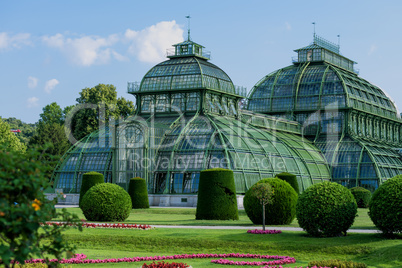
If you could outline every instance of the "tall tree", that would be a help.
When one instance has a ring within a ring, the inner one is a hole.
[[[63,125],[56,123],[40,123],[38,127],[37,131],[34,136],[30,139],[29,144],[30,147],[35,148],[42,153],[42,162],[49,167],[48,172],[44,175],[50,180],[54,169],[61,158],[71,145],[66,136]]]
[[[49,166],[49,172],[45,175],[50,179],[53,170],[56,166],[59,160],[68,149],[70,146],[67,135],[64,129],[64,116],[63,111],[59,105],[55,102],[47,105],[43,108],[43,113],[40,114],[40,118],[37,124],[37,128],[35,133],[29,141],[29,146],[41,151],[42,155],[42,162]]]
[[[39,123],[50,124],[55,123],[60,124],[60,125],[64,123],[64,120],[63,111],[59,105],[55,102],[52,103],[47,105],[43,108],[43,113],[40,114],[40,116]]]
[[[98,129],[100,125],[108,125],[109,120],[127,116],[134,113],[134,103],[123,98],[117,99],[117,92],[115,86],[111,85],[99,84],[97,86],[90,88],[84,88],[80,93],[80,97],[76,99],[78,104],[73,108],[68,109],[70,112],[66,119],[67,124],[71,124],[71,130],[75,139],[78,140]]]
[[[0,144],[4,145],[7,149],[12,150],[25,152],[26,148],[25,144],[21,142],[11,130],[9,124],[5,122],[0,118]]]

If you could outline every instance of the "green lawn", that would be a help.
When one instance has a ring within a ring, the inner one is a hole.
[[[310,260],[334,259],[351,260],[365,263],[371,267],[402,267],[402,239],[385,239],[379,234],[359,234],[351,232],[345,237],[325,238],[316,238],[308,237],[305,232],[297,232],[285,231],[281,234],[269,235],[259,235],[247,234],[245,230],[215,229],[171,229],[157,228],[149,230],[107,229],[86,229],[81,233],[72,228],[65,232],[65,238],[77,246],[76,253],[84,253],[90,258],[98,259],[143,256],[170,255],[189,253],[242,253],[280,255],[288,255],[296,258],[297,262],[284,267],[306,266]],[[254,227],[241,209],[239,221],[198,221],[194,219],[195,209],[150,208],[150,209],[133,210],[126,223],[176,225],[237,225]],[[375,228],[367,215],[367,209],[359,209],[359,216],[352,228]],[[190,264],[195,268],[212,267],[218,267],[222,265],[210,263],[210,259],[189,259],[180,261]],[[112,264],[85,264],[86,267],[107,267],[111,266],[126,267],[140,267],[142,264],[124,263]],[[83,218],[79,208],[71,208],[67,210],[73,211]],[[297,227],[297,222],[293,222],[290,226]],[[84,265],[72,265],[75,267]]]
[[[157,225],[173,225],[196,226],[250,226],[250,227],[254,226],[247,216],[244,210],[239,210],[239,221],[195,220],[195,208],[151,208],[149,209],[136,209],[132,211],[129,217],[124,223],[129,223]],[[367,213],[369,209],[359,209],[355,222],[351,228],[354,229],[375,229],[375,227]],[[84,215],[82,213],[81,209],[77,208],[68,208],[68,210],[77,214],[80,218],[85,219]],[[296,219],[289,225],[280,225],[286,227],[299,227]]]

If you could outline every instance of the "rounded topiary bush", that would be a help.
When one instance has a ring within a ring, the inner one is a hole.
[[[84,196],[82,200],[81,208],[86,219],[90,221],[123,221],[128,218],[132,207],[131,199],[128,193],[121,187],[115,184],[107,183],[102,183],[94,186],[90,188]]]
[[[220,168],[215,168],[201,171],[200,175],[197,204],[196,215],[196,220],[239,220],[236,195],[233,171]]]
[[[382,231],[385,235],[402,234],[402,175],[398,175],[393,178],[389,179],[382,184],[373,194],[371,199],[369,203],[369,215],[371,219],[378,229]]]
[[[337,183],[331,182],[323,182],[314,185],[306,189],[299,197],[296,209],[296,215],[299,225],[312,236],[333,236],[346,235],[347,231],[353,223],[357,212],[357,204],[354,197],[349,189]]]
[[[296,175],[290,173],[284,172],[277,174],[276,177],[289,183],[296,192],[297,194],[301,193],[299,191],[299,186]]]
[[[137,177],[136,178],[132,178],[129,183],[129,185],[128,192],[131,198],[132,204],[132,208],[136,209],[137,208],[149,208],[149,204],[148,193],[147,187],[145,179],[144,179]]]
[[[253,190],[256,185],[260,183],[269,183],[273,191],[272,199],[272,203],[265,205],[265,216],[266,214],[265,224],[274,225],[290,224],[295,217],[297,200],[298,196],[296,192],[289,183],[277,178],[268,178],[259,181],[250,188],[245,194],[243,202],[245,211],[247,215],[254,224],[262,224],[262,205],[255,195]]]
[[[96,172],[87,172],[89,173],[84,173],[82,176],[82,182],[80,192],[79,201],[79,205],[81,208],[81,202],[83,197],[88,190],[93,186],[100,183],[104,183],[104,178],[103,174]]]
[[[369,204],[369,202],[371,198],[371,192],[368,190],[362,187],[354,187],[350,189],[351,192],[355,198],[358,206],[360,208],[367,208]]]

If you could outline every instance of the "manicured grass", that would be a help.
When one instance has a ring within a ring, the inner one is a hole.
[[[296,258],[297,262],[288,267],[295,267],[306,266],[310,260],[334,259],[351,260],[365,263],[372,267],[402,267],[402,239],[389,240],[384,238],[379,234],[362,234],[350,233],[346,237],[320,238],[309,237],[303,232],[291,232],[285,231],[281,234],[267,235],[261,235],[247,234],[245,230],[177,229],[171,229],[157,228],[149,230],[109,229],[86,229],[81,233],[72,228],[65,232],[65,238],[77,246],[77,253],[84,253],[90,258],[99,258],[97,259],[141,256],[170,255],[188,253],[244,253],[278,255],[288,255]],[[219,265],[210,263],[210,259],[195,259],[180,260],[197,268],[208,267],[218,267]],[[139,267],[141,264],[120,263],[113,266],[126,267]],[[86,265],[86,267],[110,266],[111,264]]]
[[[332,259],[351,260],[365,263],[372,267],[386,268],[391,267],[402,267],[402,239],[388,240],[378,234],[359,234],[351,232],[345,237],[323,238],[315,238],[307,236],[305,232],[295,232],[285,231],[281,234],[265,235],[246,234],[246,230],[204,229],[173,229],[157,228],[149,230],[123,229],[86,229],[81,233],[72,228],[65,232],[65,238],[77,246],[76,253],[84,253],[90,258],[99,259],[144,256],[162,256],[189,253],[249,253],[253,254],[286,255],[296,257],[297,263],[285,267],[305,266],[312,260]],[[205,226],[209,225],[222,226],[247,226],[251,229],[255,227],[245,214],[244,210],[239,211],[240,221],[195,221],[195,208],[150,208],[133,210],[125,223],[161,225]],[[375,228],[367,214],[368,209],[358,209],[359,214],[352,228],[367,229]],[[221,265],[211,263],[209,259],[188,259],[180,261],[198,268],[209,267],[217,267]],[[111,266],[126,267],[140,267],[141,264],[126,263],[110,264],[85,264],[86,267],[107,267]],[[77,214],[80,218],[84,218],[79,208],[69,208],[68,210]],[[296,219],[292,224],[286,226],[298,227]],[[75,267],[84,265],[72,265]]]
[[[146,224],[153,225],[173,225],[196,226],[254,226],[247,216],[244,210],[239,210],[239,221],[200,220],[195,220],[195,208],[150,208],[148,209],[136,209],[132,210],[129,217],[125,222],[126,223]],[[367,213],[369,209],[358,208],[358,214],[352,227],[352,229],[376,229]],[[82,213],[81,209],[77,208],[68,208],[68,210],[78,215],[82,219],[86,219]],[[296,219],[289,225],[280,225],[286,227],[299,227]]]

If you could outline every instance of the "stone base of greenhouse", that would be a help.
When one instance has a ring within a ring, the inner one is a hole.
[[[197,195],[171,195],[151,194],[147,197],[149,197],[149,202],[150,206],[167,207],[197,207]],[[79,199],[79,194],[65,194],[66,197],[63,199],[58,199],[57,205],[78,205]],[[243,201],[244,195],[237,195],[237,199],[238,209],[243,208]],[[46,196],[50,201],[57,197],[57,194],[46,194]]]

